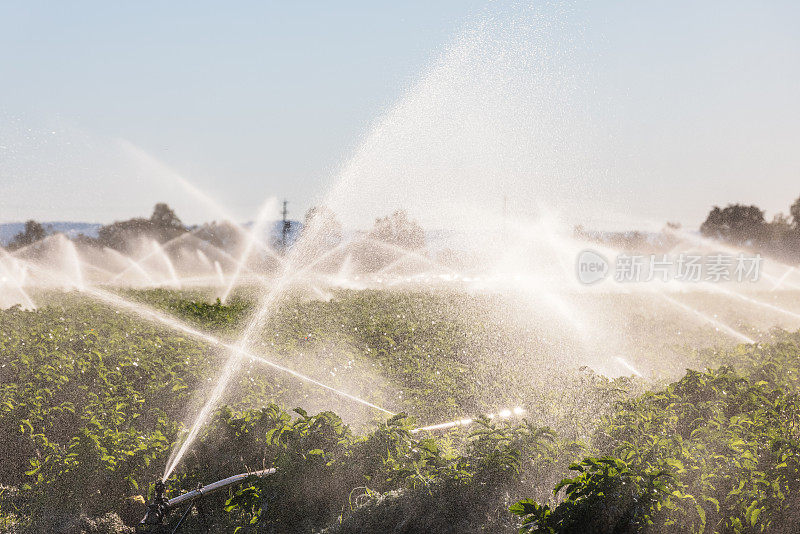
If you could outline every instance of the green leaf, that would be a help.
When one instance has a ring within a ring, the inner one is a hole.
[[[539,504],[531,499],[523,499],[514,504],[509,507],[509,511],[514,514],[520,516],[525,516],[535,512],[539,509]]]

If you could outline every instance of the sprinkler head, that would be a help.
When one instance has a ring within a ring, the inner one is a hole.
[[[166,498],[166,486],[163,480],[158,480],[155,484],[154,488],[155,492],[153,500],[148,505],[147,512],[137,527],[137,532],[155,532],[162,525],[168,509],[168,501]]]

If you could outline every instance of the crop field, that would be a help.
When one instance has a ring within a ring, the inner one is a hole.
[[[77,2],[0,2],[0,504],[0,534],[800,534],[800,98],[800,2],[623,2],[471,0],[438,2]]]
[[[616,334],[631,346],[609,346],[606,339],[572,331],[540,303],[460,291],[337,290],[330,300],[313,300],[297,293],[286,296],[254,345],[262,357],[396,413],[393,417],[247,357],[206,426],[167,483],[174,494],[235,473],[277,466],[277,472],[210,498],[204,513],[188,516],[186,528],[249,532],[408,532],[443,531],[626,532],[630,530],[717,532],[794,531],[800,523],[795,507],[800,469],[797,404],[800,334],[762,324],[780,322],[754,313],[751,322],[737,306],[699,293],[682,297],[694,306],[708,308],[757,342],[739,343],[708,325],[652,308],[652,299],[630,294],[603,294],[591,300],[627,330]],[[222,347],[73,292],[36,295],[45,305],[32,312],[14,308],[0,312],[0,433],[5,460],[0,466],[0,529],[7,531],[70,532],[125,532],[139,521],[174,446],[205,401],[226,355]],[[226,342],[237,338],[254,304],[243,290],[223,306],[205,291],[121,290],[124,298]],[[471,423],[439,430],[418,428],[468,418]],[[613,366],[614,354],[624,355],[633,372]],[[782,291],[780,306],[790,305],[793,295]]]

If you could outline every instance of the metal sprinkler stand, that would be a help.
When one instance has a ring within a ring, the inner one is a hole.
[[[148,508],[144,517],[136,529],[142,532],[154,531],[156,525],[163,525],[163,521],[169,509],[168,501],[165,496],[166,488],[165,484],[161,479],[155,483],[155,494],[152,502],[148,504]]]
[[[163,481],[157,481],[155,485],[155,494],[153,500],[148,506],[147,512],[137,527],[137,532],[157,533],[168,532],[176,533],[183,522],[194,507],[205,521],[205,516],[202,506],[202,500],[204,496],[235,484],[240,483],[252,476],[262,477],[276,473],[275,467],[250,473],[241,473],[209,484],[205,486],[199,486],[194,490],[177,496],[171,499],[166,499],[166,487]],[[183,504],[190,504],[173,529],[169,530],[166,520],[170,512]]]

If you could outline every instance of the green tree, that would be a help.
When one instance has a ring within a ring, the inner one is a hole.
[[[41,240],[46,236],[46,232],[43,226],[35,220],[28,220],[25,224],[23,231],[15,235],[8,247],[11,250],[18,249],[29,245]]]
[[[760,243],[765,234],[765,224],[764,211],[753,205],[731,204],[722,209],[716,206],[709,213],[705,222],[701,225],[700,230],[704,236],[722,240],[739,245],[752,245]]]
[[[102,246],[106,246],[118,250],[125,250],[134,239],[146,236],[152,237],[152,225],[148,219],[140,218],[134,218],[124,221],[116,221],[111,224],[102,226],[98,231],[98,241]]]
[[[800,229],[800,197],[798,197],[790,207],[790,213],[792,220],[793,227],[796,229]]]
[[[112,224],[101,227],[98,232],[98,241],[101,245],[120,250],[126,249],[129,243],[138,238],[151,238],[163,243],[179,236],[187,230],[173,210],[166,203],[157,203],[150,219],[140,218],[134,218],[123,221],[116,221]]]
[[[171,208],[165,203],[157,203],[150,218],[150,222],[158,240],[162,242],[168,241],[186,232],[186,228]]]
[[[766,235],[767,241],[771,247],[779,250],[785,247],[791,242],[793,231],[793,225],[789,217],[780,212],[774,215],[772,221],[766,225],[767,229]]]

